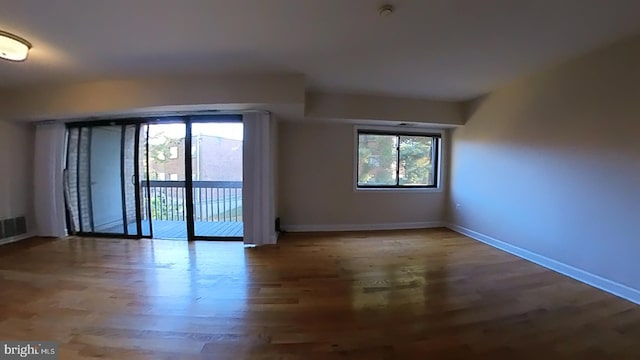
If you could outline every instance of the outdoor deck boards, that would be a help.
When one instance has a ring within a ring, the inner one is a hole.
[[[243,237],[243,222],[195,222],[195,236],[226,237]],[[153,226],[153,234],[154,238],[163,239],[187,239],[187,226],[185,221],[159,220],[154,220],[152,224]],[[114,226],[103,232],[116,234],[122,232],[122,226]],[[135,233],[136,229],[136,223],[128,224],[130,233]],[[149,220],[143,220],[142,225],[143,229],[148,229],[149,225]]]
[[[213,236],[236,237],[243,237],[243,222],[228,222],[195,222],[195,236]]]

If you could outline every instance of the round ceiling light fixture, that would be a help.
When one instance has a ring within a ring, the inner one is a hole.
[[[20,62],[26,60],[29,52],[32,46],[28,41],[18,36],[0,30],[0,58],[10,61],[16,62]]]
[[[387,4],[383,5],[379,8],[379,15],[383,17],[386,17],[392,14],[394,10],[394,9],[393,5]]]

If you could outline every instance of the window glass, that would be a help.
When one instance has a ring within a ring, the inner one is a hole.
[[[397,136],[389,135],[367,134],[360,134],[358,148],[358,185],[396,185],[397,167]]]
[[[421,185],[423,186],[434,185],[434,177],[432,155],[433,138],[422,136],[400,136],[399,139],[400,144],[399,148],[400,153],[399,174],[399,185]]]
[[[357,149],[358,153],[357,170],[357,186],[363,188],[426,187],[437,187],[437,163],[439,140],[439,135],[430,135],[395,133],[386,133],[359,131]]]

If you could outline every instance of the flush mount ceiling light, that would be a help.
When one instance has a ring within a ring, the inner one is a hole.
[[[16,62],[20,62],[26,60],[29,51],[31,47],[31,44],[23,38],[17,36],[0,30],[0,58],[7,60]]]

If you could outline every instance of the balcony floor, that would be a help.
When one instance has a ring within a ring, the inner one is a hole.
[[[195,221],[195,236],[225,237],[243,237],[243,222],[201,222]],[[153,220],[153,232],[154,238],[161,239],[176,239],[187,240],[187,228],[186,221]],[[122,226],[115,226],[103,232],[110,233],[122,233]],[[129,233],[136,233],[136,223],[131,223],[128,225]],[[149,220],[142,220],[142,229],[149,229]]]

